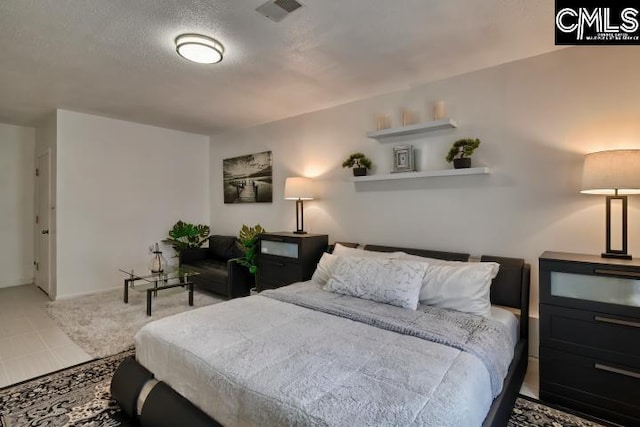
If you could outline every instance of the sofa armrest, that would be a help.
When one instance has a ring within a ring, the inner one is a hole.
[[[231,259],[227,261],[228,281],[228,296],[231,298],[242,297],[250,295],[250,289],[255,286],[255,276],[249,272],[249,269],[245,266],[235,261],[235,259]]]
[[[187,264],[192,264],[209,258],[208,248],[188,248],[190,249],[185,249],[180,252],[180,265]]]

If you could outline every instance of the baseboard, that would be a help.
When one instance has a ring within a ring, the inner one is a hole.
[[[77,297],[84,296],[99,294],[123,289],[122,285],[120,286],[104,289],[95,290],[70,294],[60,295],[56,295],[55,300],[63,300]]]
[[[28,278],[21,278],[15,279],[0,283],[0,288],[5,288],[19,286],[25,285],[29,285],[34,283],[34,277],[30,277]]]
[[[539,358],[539,317],[535,316],[529,316],[529,346],[528,353],[530,357]]]

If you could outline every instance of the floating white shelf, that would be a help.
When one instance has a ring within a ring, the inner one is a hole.
[[[439,170],[431,171],[407,172],[357,177],[353,178],[354,182],[362,182],[385,181],[422,178],[455,176],[478,175],[483,175],[490,174],[490,168],[486,167],[477,167],[473,168]]]
[[[457,126],[456,122],[448,117],[444,119],[431,121],[402,127],[385,129],[377,131],[368,132],[366,137],[378,140],[400,136],[423,133],[445,129],[456,128]]]

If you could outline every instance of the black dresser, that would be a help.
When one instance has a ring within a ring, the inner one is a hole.
[[[599,256],[554,252],[544,252],[539,260],[540,313],[540,397],[543,401],[555,403],[628,426],[640,426],[640,260],[603,259]]]
[[[257,259],[257,283],[258,291],[276,288],[293,283],[310,279],[316,268],[317,264],[328,245],[328,235],[308,234],[298,234],[286,232],[277,232],[273,233],[264,233],[260,235]]]

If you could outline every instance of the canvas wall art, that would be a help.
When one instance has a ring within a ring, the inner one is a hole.
[[[272,151],[266,151],[227,159],[223,159],[224,203],[272,203]]]

